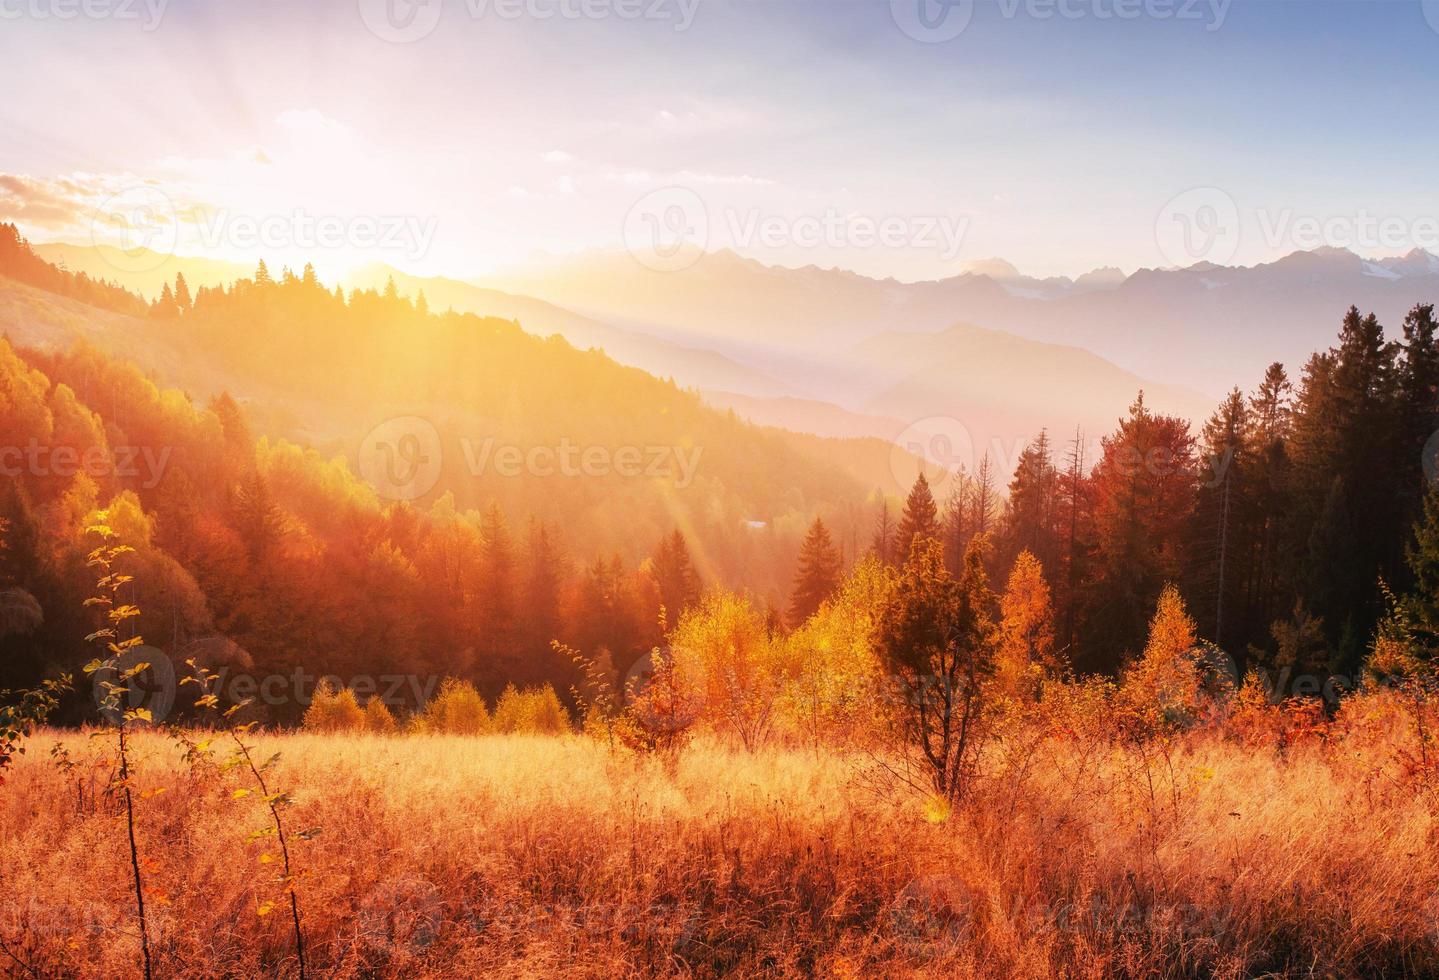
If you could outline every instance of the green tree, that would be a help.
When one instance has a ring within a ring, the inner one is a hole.
[[[797,628],[810,618],[841,584],[843,573],[843,561],[822,519],[816,518],[811,525],[801,549],[789,613],[790,626]]]
[[[989,590],[984,564],[985,539],[977,536],[967,551],[959,579],[953,578],[944,566],[941,543],[917,537],[879,621],[876,646],[902,690],[900,728],[906,746],[917,754],[917,764],[937,794],[950,802],[962,799],[970,787],[987,734],[986,687],[995,670],[994,596]]]

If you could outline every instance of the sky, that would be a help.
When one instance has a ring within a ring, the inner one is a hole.
[[[776,265],[837,267],[905,280],[940,278],[997,255],[1031,276],[1077,275],[1095,268],[1254,263],[1325,243],[1379,256],[1439,247],[1439,193],[1432,175],[1439,155],[1439,0],[388,0],[0,0],[0,197],[0,214],[36,241],[104,242],[244,261],[313,262],[324,275],[377,259],[414,273],[477,278],[579,250],[628,248],[644,264],[663,264],[682,245],[733,250]]]

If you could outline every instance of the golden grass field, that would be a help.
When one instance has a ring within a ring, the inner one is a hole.
[[[673,761],[613,752],[584,736],[398,736],[292,734],[257,736],[259,755],[281,752],[272,780],[297,798],[285,817],[292,828],[321,826],[318,838],[291,842],[312,975],[329,977],[718,975],[919,976],[1372,975],[1439,971],[1439,849],[1432,800],[1396,774],[1382,734],[1310,741],[1281,752],[1200,733],[1170,746],[1168,760],[1107,744],[1038,740],[996,764],[969,804],[953,811],[874,780],[866,755],[772,747],[753,754],[701,739]],[[146,872],[156,977],[288,976],[296,967],[289,919],[264,841],[246,843],[268,817],[238,771],[191,770],[175,742],[157,733],[135,737],[138,844]],[[107,740],[42,730],[0,791],[1,934],[10,950],[42,976],[136,976],[138,944],[122,810],[105,796]],[[59,741],[76,767],[62,772],[47,750]],[[12,975],[31,975],[7,957]]]

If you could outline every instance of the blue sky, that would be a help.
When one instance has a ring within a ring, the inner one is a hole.
[[[1204,0],[1040,0],[976,0],[965,30],[948,41],[923,42],[902,30],[914,0],[435,0],[410,8],[405,1],[91,0],[93,16],[59,16],[82,0],[0,0],[0,73],[13,97],[0,102],[0,217],[18,220],[35,239],[103,237],[110,225],[93,217],[135,186],[158,189],[180,215],[179,250],[238,258],[257,250],[243,232],[258,222],[283,258],[314,254],[322,268],[377,258],[420,272],[478,275],[545,253],[620,246],[655,192],[677,188],[704,213],[697,242],[788,265],[834,265],[907,279],[938,277],[995,254],[1036,275],[1186,263],[1155,229],[1175,196],[1198,187],[1217,190],[1223,219],[1231,205],[1241,234],[1215,257],[1245,264],[1325,241],[1383,255],[1427,244],[1439,203],[1435,182],[1439,12],[1415,0]],[[324,217],[344,227],[343,243],[316,244],[304,227]],[[382,244],[364,229],[388,222],[411,229]],[[1321,242],[1293,231],[1304,220],[1323,226]],[[1365,234],[1365,216],[1390,223],[1389,234]],[[888,222],[894,234],[875,244],[864,230]]]

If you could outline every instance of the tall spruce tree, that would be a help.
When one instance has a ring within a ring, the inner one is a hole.
[[[701,590],[699,578],[692,562],[684,535],[676,528],[671,534],[662,539],[652,559],[652,570],[669,623],[673,625],[684,611],[698,601]]]
[[[823,521],[817,517],[811,525],[801,549],[789,612],[789,624],[796,629],[811,617],[840,585],[843,574],[842,559]]]
[[[938,510],[927,479],[921,471],[912,486],[896,533],[896,545],[900,560],[907,558],[915,539],[940,540],[940,528]]]

